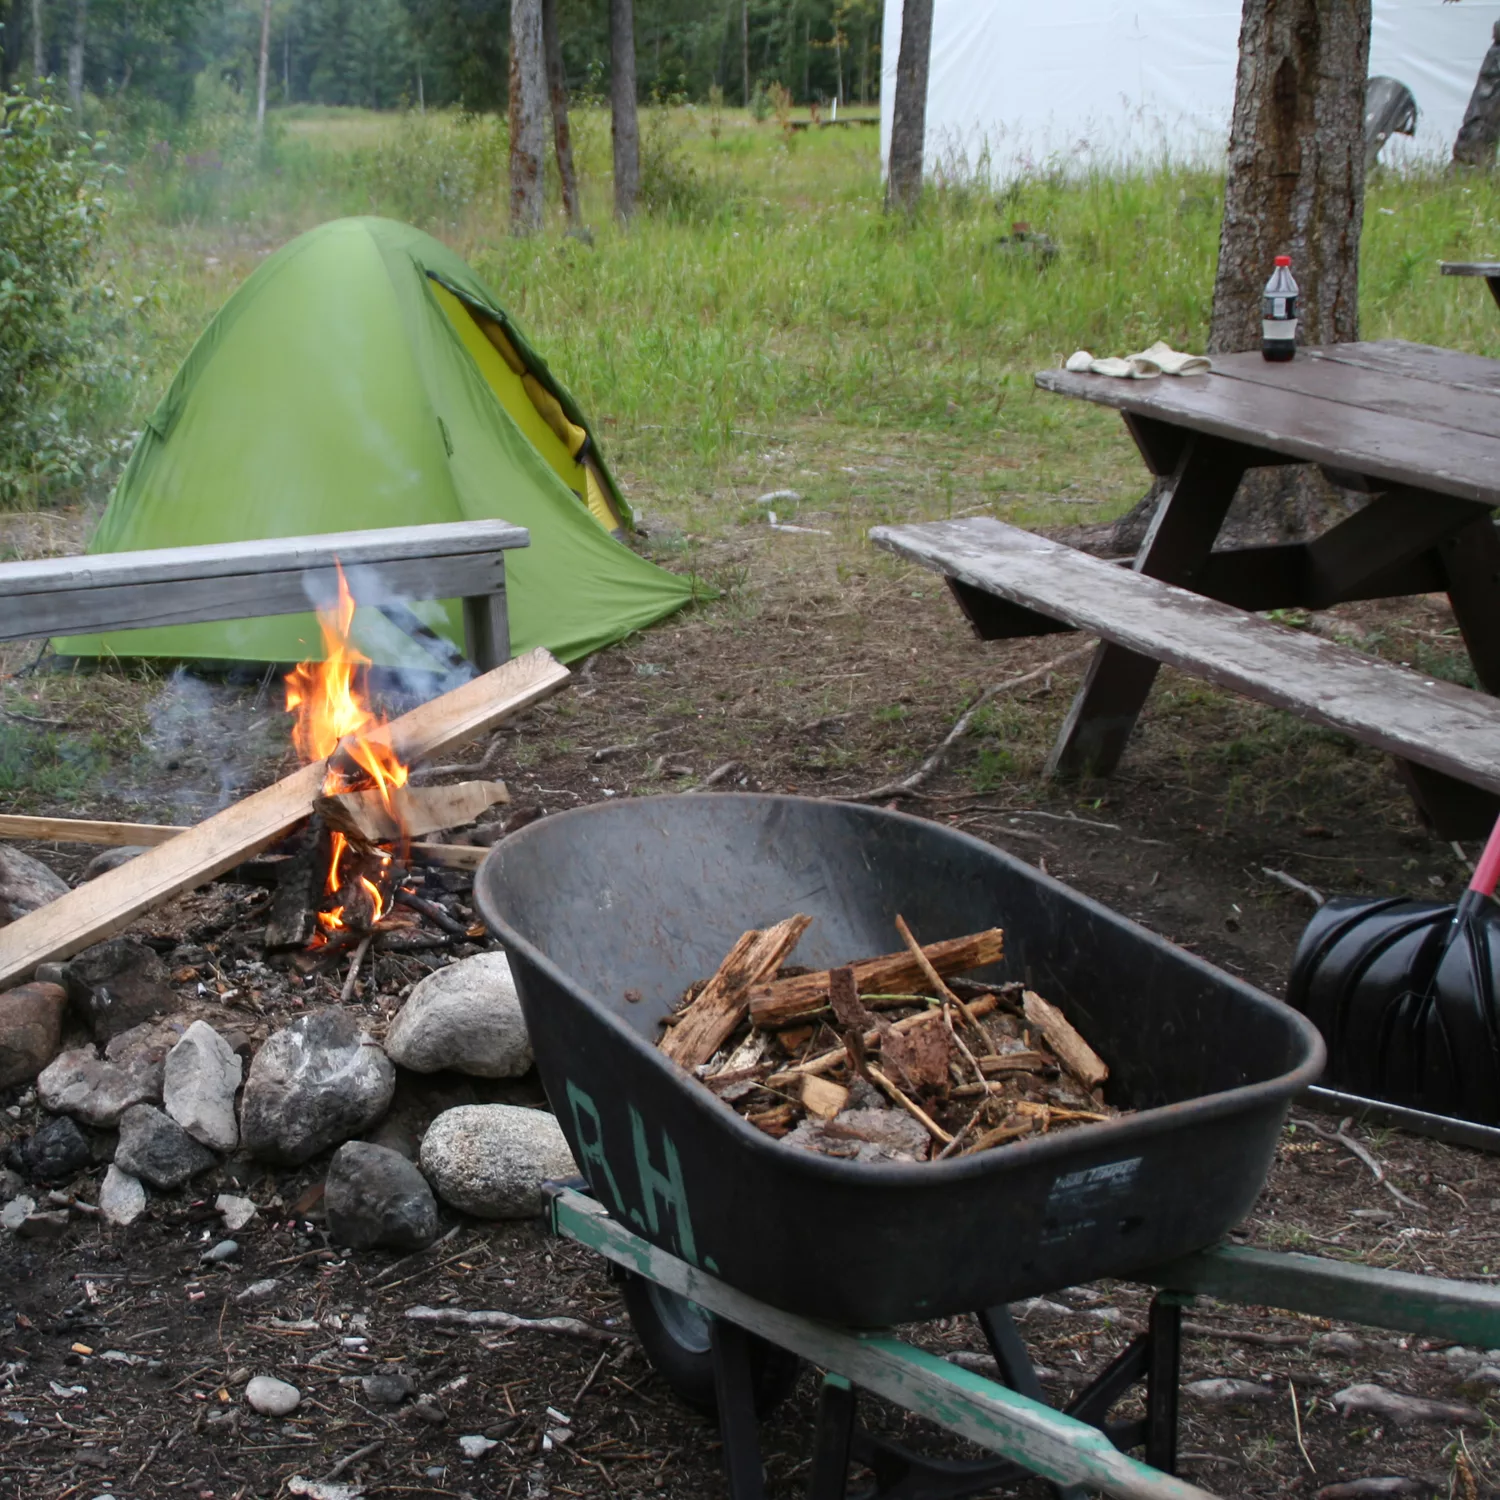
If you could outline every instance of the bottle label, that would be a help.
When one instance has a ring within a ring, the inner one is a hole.
[[[1294,341],[1296,335],[1297,319],[1278,319],[1262,318],[1262,336],[1264,341]]]

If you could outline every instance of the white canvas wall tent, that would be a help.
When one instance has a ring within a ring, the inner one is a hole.
[[[924,164],[929,175],[1003,181],[1058,169],[1069,172],[1217,161],[1225,147],[1233,102],[1241,8],[1238,0],[1057,0],[1045,6],[1029,0],[935,0]],[[1384,165],[1446,161],[1500,12],[1500,0],[1374,0],[1370,73],[1394,78],[1408,86],[1420,110],[1414,137],[1392,137],[1380,156]],[[886,0],[882,49],[882,161],[888,158],[902,7],[898,0]]]

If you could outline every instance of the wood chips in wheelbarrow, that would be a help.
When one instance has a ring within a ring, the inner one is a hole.
[[[829,970],[807,971],[785,962],[812,919],[799,915],[742,936],[711,977],[689,987],[679,1008],[666,1018],[659,1048],[758,1129],[791,1145],[835,1157],[872,1162],[928,1161],[973,1154],[1035,1135],[1115,1118],[1123,1112],[1102,1099],[1109,1068],[1058,1008],[1020,984],[988,985],[955,977],[992,964],[1003,955],[1003,932],[997,928],[921,947],[898,915],[901,950]]]

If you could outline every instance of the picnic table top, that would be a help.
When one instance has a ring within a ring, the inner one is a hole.
[[[1128,414],[1396,484],[1500,506],[1500,361],[1431,346],[1393,340],[1303,348],[1291,362],[1268,362],[1257,352],[1214,356],[1212,373],[1201,376],[1132,380],[1055,369],[1037,373],[1039,388],[1120,409]]]

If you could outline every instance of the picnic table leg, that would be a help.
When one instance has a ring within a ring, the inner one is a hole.
[[[1493,298],[1498,305],[1500,305],[1500,277],[1487,277],[1486,281]]]
[[[1134,563],[1136,572],[1191,588],[1194,574],[1208,557],[1253,452],[1238,444],[1201,435],[1192,437],[1185,446]],[[1045,768],[1047,776],[1108,775],[1115,769],[1156,675],[1160,663],[1114,644],[1100,643]]]

